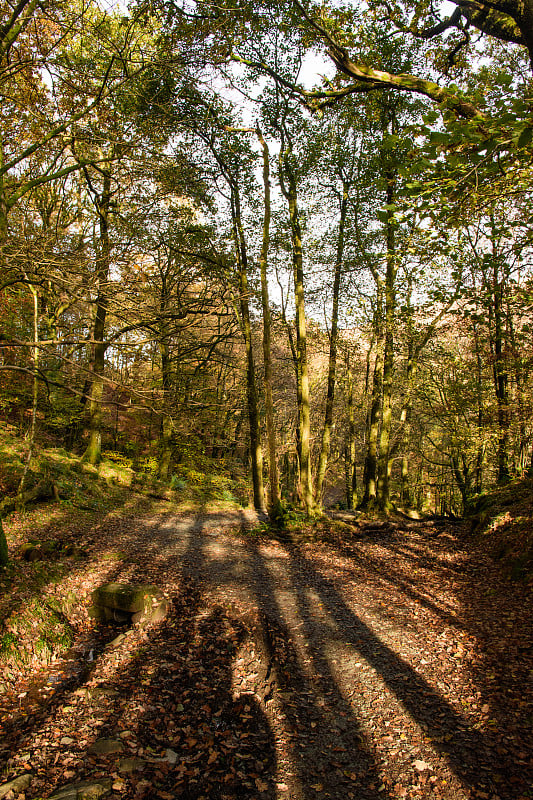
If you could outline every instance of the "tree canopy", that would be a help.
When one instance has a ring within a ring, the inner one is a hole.
[[[531,396],[532,311],[531,235],[533,3],[529,0],[437,4],[425,1],[352,3],[139,0],[125,9],[90,3],[23,0],[5,5],[0,22],[0,329],[1,421],[30,442],[18,496],[28,490],[36,448],[51,439],[97,465],[103,451],[123,454],[170,484],[207,457],[230,471],[251,469],[254,505],[277,516],[295,504],[310,514],[328,503],[460,514],[485,487],[525,474],[532,466]]]

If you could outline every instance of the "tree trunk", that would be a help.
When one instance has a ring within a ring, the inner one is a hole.
[[[17,495],[22,495],[23,493],[27,476],[32,460],[35,442],[37,412],[38,404],[39,384],[38,375],[40,350],[39,352],[39,300],[36,287],[29,283],[29,287],[33,298],[33,334],[34,338],[33,355],[33,368],[34,372],[33,383],[33,391],[32,412],[31,425],[29,439],[29,449],[27,458],[17,491]]]
[[[264,215],[262,244],[260,256],[261,289],[263,324],[263,341],[264,375],[266,418],[269,461],[270,494],[269,503],[269,513],[274,519],[279,517],[281,513],[281,501],[277,457],[276,436],[272,387],[271,326],[267,272],[270,235],[271,204],[270,185],[270,172],[269,153],[267,144],[258,127],[257,135],[263,150]]]
[[[333,300],[328,369],[328,377],[324,423],[317,472],[315,492],[315,501],[319,507],[322,502],[323,486],[327,468],[333,417],[335,394],[338,331],[338,316],[340,285],[344,254],[344,237],[346,217],[348,205],[348,184],[343,180],[343,190],[340,205],[340,214],[335,268],[333,288]]]
[[[502,301],[503,281],[499,279],[498,268],[498,257],[495,256],[494,264],[493,283],[494,311],[494,351],[495,355],[494,366],[494,379],[498,412],[498,451],[497,455],[498,469],[498,484],[503,484],[509,481],[510,477],[509,468],[509,419],[508,376],[504,351],[504,331]]]
[[[474,319],[473,324],[473,328],[476,362],[476,385],[477,419],[478,440],[475,472],[475,493],[481,493],[483,486],[483,472],[484,452],[485,448],[483,439],[484,415],[483,388],[483,368],[482,357],[476,321]]]
[[[168,269],[162,268],[160,260],[158,262],[161,284],[159,300],[159,310],[160,314],[159,325],[159,348],[161,360],[162,396],[162,412],[160,436],[160,448],[158,468],[158,476],[161,481],[168,481],[172,454],[172,443],[173,421],[170,408],[170,395],[172,384],[170,349],[170,334],[166,320],[170,305],[170,291],[168,279]]]
[[[169,349],[167,341],[164,338],[160,343],[162,371],[163,405],[163,409],[161,425],[160,448],[160,453],[158,467],[158,476],[161,481],[168,481],[169,475],[172,452],[172,445],[171,447],[173,426],[172,418],[169,407],[170,399],[169,397],[171,385],[170,364]]]
[[[290,150],[280,153],[280,180],[282,191],[288,202],[293,260],[293,271],[297,337],[296,344],[299,394],[301,403],[298,420],[299,432],[299,471],[302,502],[306,513],[310,514],[314,506],[310,449],[311,444],[310,402],[307,348],[306,321],[303,264],[302,237],[298,206],[296,177],[290,164]]]
[[[300,438],[301,432],[300,428],[301,408],[301,386],[298,367],[298,358],[292,326],[288,322],[286,317],[284,304],[282,298],[282,318],[287,334],[295,376],[296,388],[296,401],[297,421],[295,427],[295,441],[297,462],[299,465],[301,458]],[[292,496],[301,498],[301,490],[299,475],[299,467],[296,472],[291,469],[290,476],[298,475],[297,481],[290,489]]]
[[[519,434],[518,449],[516,471],[519,476],[523,476],[527,470],[528,449],[529,439],[527,428],[527,415],[526,406],[527,404],[524,386],[526,382],[524,371],[517,356],[518,350],[518,344],[516,340],[512,310],[508,310],[507,316],[510,341],[512,351],[515,355],[514,362],[514,376],[516,388],[516,400],[519,417]]]
[[[400,499],[403,506],[409,509],[413,504],[413,498],[409,483],[409,461],[407,451],[409,441],[412,404],[413,385],[416,372],[418,350],[415,351],[412,335],[410,335],[408,344],[407,365],[405,380],[404,399],[400,413],[399,424],[395,439],[389,451],[389,473],[391,470],[393,457],[399,452],[400,456]]]
[[[347,368],[346,403],[347,403],[348,432],[345,453],[346,498],[347,509],[352,509],[356,507],[357,503],[356,451],[355,430],[355,413],[353,383],[353,376],[348,359]]]
[[[382,402],[382,413],[379,443],[377,501],[380,508],[386,511],[391,508],[389,479],[390,475],[390,463],[389,456],[392,422],[392,397],[394,358],[394,327],[396,303],[395,285],[397,270],[397,262],[395,248],[394,211],[392,207],[395,200],[395,184],[396,176],[394,171],[388,171],[386,175],[387,185],[387,204],[386,241],[387,247],[385,285],[385,337],[383,367]]]
[[[6,189],[3,172],[1,171],[4,164],[4,151],[2,138],[0,141],[0,265],[3,269],[3,257],[1,250],[6,242],[8,231],[8,207],[6,195]]]
[[[378,441],[383,380],[384,336],[382,314],[382,288],[378,283],[378,291],[376,299],[375,322],[375,331],[376,351],[373,375],[371,401],[367,426],[367,449],[364,466],[363,483],[363,496],[359,507],[363,510],[370,510],[376,505],[377,497]]]
[[[250,433],[250,445],[254,506],[257,511],[265,511],[265,504],[263,480],[263,467],[258,402],[255,374],[255,362],[254,358],[249,305],[248,268],[246,246],[242,224],[239,190],[235,180],[231,186],[233,225],[239,284],[239,300],[241,325],[245,346],[247,367],[246,372],[247,402]]]
[[[464,459],[462,459],[462,469],[459,461],[459,457],[456,455],[451,455],[451,466],[461,495],[463,511],[464,513],[468,508],[469,502],[472,496],[471,477],[470,473],[466,466]]]
[[[93,334],[93,357],[91,383],[89,395],[89,441],[82,460],[92,465],[97,465],[101,459],[102,400],[104,383],[105,354],[107,346],[104,340],[104,336],[108,303],[108,284],[110,261],[109,219],[111,196],[111,176],[109,171],[105,170],[103,174],[103,186],[100,194],[95,194],[94,201],[99,219],[99,250],[97,262],[97,278],[98,292],[96,302],[96,313]]]

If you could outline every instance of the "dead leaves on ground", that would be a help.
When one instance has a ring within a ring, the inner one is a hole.
[[[68,591],[77,596],[69,617],[76,639],[68,660],[52,662],[32,676],[27,665],[12,665],[12,680],[0,704],[0,754],[5,780],[31,772],[32,782],[25,798],[46,797],[57,787],[86,779],[111,780],[111,797],[138,800],[145,798],[309,798],[314,797],[513,800],[523,796],[533,769],[527,716],[531,701],[526,692],[530,666],[527,656],[527,589],[501,583],[488,559],[471,560],[452,527],[358,528],[334,542],[293,545],[245,544],[241,554],[277,555],[284,570],[293,572],[294,597],[279,593],[279,615],[296,612],[288,605],[305,594],[311,604],[314,634],[302,616],[297,626],[282,625],[270,609],[240,614],[245,605],[234,573],[218,589],[209,583],[210,569],[219,581],[222,563],[197,558],[197,578],[185,580],[175,561],[142,562],[143,542],[160,528],[131,519],[110,519],[85,538],[87,558],[65,560],[58,584],[50,580],[39,590],[50,600]],[[90,628],[84,601],[91,589],[114,574],[155,579],[157,570],[174,605],[166,622],[146,630],[134,629],[110,647],[118,631]],[[11,608],[31,597],[34,564],[23,565],[15,596],[4,587]],[[455,768],[453,758],[470,759],[469,771]],[[382,661],[372,659],[371,647],[382,649]],[[329,637],[336,608],[338,632]],[[355,633],[344,607],[357,618]],[[261,583],[257,594],[277,590]],[[74,526],[65,532],[65,541],[76,536]],[[240,557],[236,541],[227,546]],[[387,686],[380,671],[393,676]]]

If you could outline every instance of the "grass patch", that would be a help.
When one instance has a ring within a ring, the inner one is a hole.
[[[34,597],[24,608],[13,611],[2,623],[3,632],[0,636],[0,663],[5,667],[26,665],[42,666],[62,655],[72,646],[74,638],[73,632],[65,612],[68,608],[68,601],[65,609],[61,603]]]

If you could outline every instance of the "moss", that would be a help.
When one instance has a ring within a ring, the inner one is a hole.
[[[472,505],[471,532],[474,536],[478,547],[493,557],[499,564],[503,572],[512,580],[528,580],[533,574],[533,483],[530,477],[513,481],[475,498]]]
[[[1,517],[0,519],[0,567],[4,567],[8,565],[9,561],[8,548],[7,544],[7,540],[4,532]]]
[[[37,598],[33,598],[24,609],[14,611],[4,623],[5,632],[0,639],[0,661],[4,664],[24,664],[34,661],[45,663],[65,653],[72,645],[74,639],[72,629],[62,609],[61,604],[56,603],[55,609],[50,602],[44,602]]]

